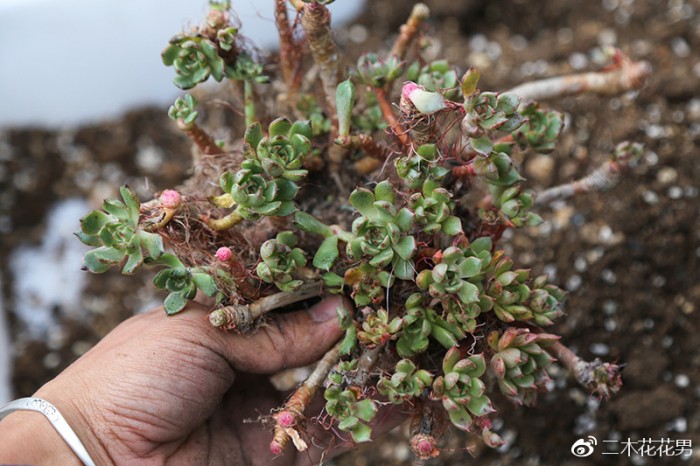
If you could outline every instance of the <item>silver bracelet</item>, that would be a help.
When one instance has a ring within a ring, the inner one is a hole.
[[[86,466],[96,466],[82,443],[76,434],[55,406],[43,399],[34,397],[28,397],[15,400],[0,408],[0,420],[9,414],[16,411],[23,410],[35,411],[44,414],[58,433],[71,449]]]

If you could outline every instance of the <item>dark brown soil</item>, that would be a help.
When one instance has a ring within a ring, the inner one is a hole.
[[[645,159],[610,192],[590,194],[542,212],[549,226],[515,233],[507,242],[519,264],[554,275],[554,281],[571,292],[566,305],[567,314],[552,330],[585,359],[600,358],[626,363],[623,390],[611,400],[598,404],[562,373],[554,376],[555,390],[541,396],[535,408],[515,408],[502,398],[493,399],[500,414],[495,426],[509,443],[500,453],[486,449],[463,435],[445,435],[442,455],[428,464],[601,465],[700,464],[700,269],[700,165],[697,160],[700,131],[700,1],[614,0],[579,2],[574,0],[465,2],[428,0],[436,15],[432,27],[443,56],[463,69],[473,64],[481,69],[483,88],[504,89],[530,79],[595,68],[595,47],[612,44],[653,65],[654,72],[643,91],[610,99],[587,96],[563,99],[550,104],[568,113],[571,122],[551,160],[535,156],[524,161],[525,171],[535,189],[575,179],[593,170],[617,142],[627,139],[645,143]],[[0,181],[0,215],[4,226],[0,257],[6,259],[18,245],[40,241],[47,211],[55,200],[77,196],[98,200],[113,195],[120,184],[129,182],[143,195],[179,183],[189,163],[189,145],[168,120],[163,109],[132,112],[120,120],[70,131],[12,130],[0,135],[3,171]],[[2,259],[3,291],[17,346],[14,381],[17,396],[30,394],[129,314],[153,301],[152,289],[136,280],[111,275],[90,279],[83,301],[84,319],[68,319],[61,308],[54,311],[67,325],[59,343],[23,339],[19,321],[13,317],[12,275],[7,261]],[[337,34],[342,46],[355,55],[376,46],[388,48],[385,38],[409,13],[408,1],[372,1],[356,26]],[[631,458],[627,454],[603,455],[605,440],[618,440],[615,451],[622,452],[622,441],[643,439],[692,439],[696,456],[686,462],[677,457]],[[403,430],[332,461],[337,466],[411,463]],[[592,456],[578,460],[569,450],[577,438],[595,435],[599,446]],[[219,119],[227,112],[213,106],[208,109]],[[368,33],[365,42],[353,42],[359,31]],[[149,163],[155,150],[161,164]],[[479,459],[471,461],[468,446]]]

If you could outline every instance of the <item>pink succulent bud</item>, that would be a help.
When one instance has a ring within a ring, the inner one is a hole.
[[[284,449],[282,445],[278,442],[274,440],[270,443],[269,447],[272,454],[277,456],[278,455],[282,454]]]
[[[407,98],[410,98],[410,94],[416,89],[421,89],[421,86],[411,81],[406,81],[408,82],[405,82],[402,88],[402,95]]]
[[[417,448],[417,450],[422,454],[420,455],[424,455],[428,454],[432,452],[432,444],[427,439],[423,439],[418,443]]]
[[[418,458],[425,460],[429,459],[438,455],[439,451],[436,445],[437,442],[433,436],[420,433],[418,433],[411,438],[410,442],[411,448]]]
[[[177,209],[181,205],[182,199],[180,193],[174,190],[167,189],[162,192],[160,198],[161,205],[165,208],[170,209]]]
[[[288,428],[293,426],[296,422],[295,416],[291,412],[287,411],[281,411],[275,416],[278,423],[281,427]]]
[[[216,251],[215,255],[218,260],[222,262],[228,262],[232,257],[232,252],[230,248],[226,247],[221,247]]]
[[[445,98],[438,92],[432,92],[413,82],[409,81],[404,83],[402,90],[402,97],[410,101],[421,114],[429,115],[444,109],[448,107]]]

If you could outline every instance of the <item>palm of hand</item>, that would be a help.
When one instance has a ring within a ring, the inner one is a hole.
[[[315,313],[299,312],[283,315],[263,330],[249,337],[226,334],[210,326],[203,309],[197,306],[169,319],[164,319],[161,309],[137,316],[123,323],[58,378],[42,389],[54,400],[68,392],[76,393],[76,380],[79,396],[60,402],[79,405],[99,443],[115,464],[239,464],[248,465],[269,464],[273,458],[269,451],[270,431],[260,423],[243,423],[243,419],[255,419],[283,403],[283,395],[273,389],[265,377],[249,373],[268,374],[284,368],[308,364],[320,358],[340,335],[335,318],[330,318],[341,301],[334,299],[321,302],[323,319],[312,319]],[[322,452],[314,448],[308,455],[294,455],[290,452],[275,460],[275,464],[311,464]],[[65,387],[66,381],[70,381],[72,388]],[[308,338],[310,330],[315,338]]]

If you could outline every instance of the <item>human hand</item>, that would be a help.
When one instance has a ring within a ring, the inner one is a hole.
[[[273,458],[268,447],[272,434],[259,423],[242,423],[246,419],[255,419],[281,404],[285,397],[271,387],[266,376],[284,368],[302,366],[318,360],[341,336],[336,317],[336,307],[347,304],[337,297],[324,300],[307,311],[271,315],[268,326],[249,336],[228,334],[209,325],[205,308],[197,304],[173,317],[165,318],[161,309],[133,317],[117,327],[84,356],[37,392],[36,396],[44,398],[56,405],[83,441],[97,464],[222,464],[255,465],[270,464]],[[324,449],[313,446],[303,454],[289,451],[274,463],[284,465],[316,463]],[[327,445],[329,440],[323,431],[315,435],[315,445]]]

